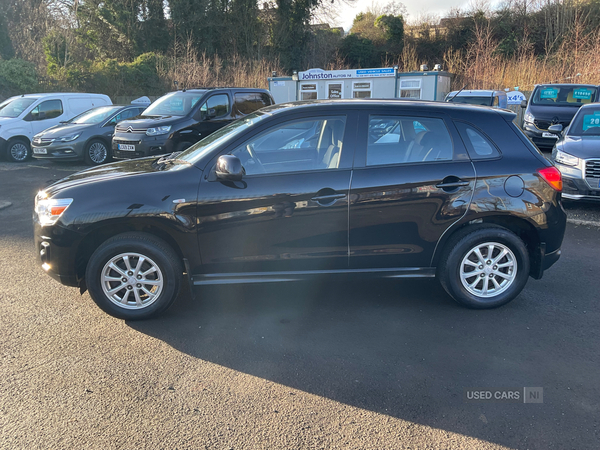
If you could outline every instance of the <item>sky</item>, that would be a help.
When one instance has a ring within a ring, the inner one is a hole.
[[[435,14],[444,17],[445,13],[449,12],[451,8],[459,7],[464,8],[473,2],[469,0],[401,0],[408,9],[408,21],[414,20],[421,15],[428,14]],[[359,13],[367,10],[373,2],[373,0],[356,0],[353,7],[344,6],[342,11],[339,16],[338,21],[338,26],[342,26],[346,32],[351,28],[354,17]],[[388,3],[386,0],[378,0],[377,2],[381,5]]]

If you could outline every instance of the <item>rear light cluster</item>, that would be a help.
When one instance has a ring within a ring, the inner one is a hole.
[[[552,166],[553,167],[548,167],[538,170],[538,172],[545,181],[554,189],[559,192],[562,192],[563,186],[562,177],[560,171],[556,167]]]

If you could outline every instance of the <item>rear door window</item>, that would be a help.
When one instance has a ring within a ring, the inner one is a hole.
[[[444,121],[440,118],[432,118],[401,116],[381,116],[373,115],[369,117],[367,155],[366,166],[372,166],[453,160],[453,147],[452,140]]]
[[[261,108],[268,106],[272,104],[270,97],[265,93],[234,93],[234,113],[236,117],[241,117],[251,113]]]

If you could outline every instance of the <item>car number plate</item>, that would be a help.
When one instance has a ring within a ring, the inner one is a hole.
[[[47,149],[45,148],[33,148],[33,153],[36,154],[47,154]]]
[[[557,139],[558,137],[558,135],[548,132],[543,132],[542,135],[542,137],[549,138],[553,138]]]
[[[135,151],[135,147],[134,145],[126,144],[118,144],[118,149],[120,150],[131,151]]]

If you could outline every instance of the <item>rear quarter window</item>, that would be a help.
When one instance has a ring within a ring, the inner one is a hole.
[[[491,159],[499,157],[500,153],[497,147],[491,139],[473,125],[463,122],[455,122],[458,130],[472,160]]]

